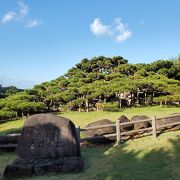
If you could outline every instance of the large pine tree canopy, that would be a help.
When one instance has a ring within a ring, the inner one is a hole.
[[[120,56],[116,56],[111,58],[102,56],[91,58],[90,60],[86,58],[72,68],[68,70],[68,72],[54,80],[37,85],[32,89],[21,91],[19,93],[18,89],[12,88],[7,89],[6,95],[1,94],[5,92],[0,85],[0,91],[1,95],[0,100],[0,119],[10,118],[34,113],[58,111],[75,110],[83,111],[96,110],[100,110],[117,111],[121,108],[125,107],[141,105],[150,105],[159,103],[172,104],[175,102],[180,102],[180,58],[167,60],[159,60],[149,64],[130,64],[127,60]]]

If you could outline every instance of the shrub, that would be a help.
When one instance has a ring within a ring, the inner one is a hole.
[[[0,110],[0,119],[9,119],[17,117],[16,116],[16,112],[15,111],[5,110],[1,109],[3,110]]]
[[[117,103],[113,103],[109,102],[107,103],[96,103],[96,107],[100,110],[105,111],[116,112],[123,111],[121,110],[123,109],[119,108],[119,104]]]
[[[66,105],[60,105],[60,107],[58,108],[60,112],[68,112],[69,111],[69,107]]]

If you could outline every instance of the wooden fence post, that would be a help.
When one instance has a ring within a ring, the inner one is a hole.
[[[156,116],[153,116],[152,119],[152,134],[155,139],[157,137],[156,130],[157,129],[156,126]]]
[[[80,127],[79,125],[76,129],[77,137],[80,144]]]
[[[116,146],[120,145],[121,141],[121,137],[120,126],[120,120],[117,120],[116,123],[116,139],[117,137],[116,142],[115,146]]]

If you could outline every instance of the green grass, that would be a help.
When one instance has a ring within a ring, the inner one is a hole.
[[[129,108],[125,109],[121,112],[96,112],[98,111],[92,112],[88,112],[90,113],[84,112],[80,112],[82,113],[77,112],[73,112],[63,113],[59,115],[62,116],[69,118],[77,125],[81,125],[79,126],[83,127],[89,123],[97,120],[104,119],[106,118],[111,120],[114,121],[119,117],[122,115],[124,115],[130,118],[135,115],[145,115],[151,117],[155,114],[158,118],[159,117],[167,116],[173,113],[180,113],[180,108],[178,107],[143,107],[141,108]]]
[[[180,180],[180,131],[175,131],[161,134],[157,139],[154,139],[150,136],[128,141],[124,143],[119,147],[113,147],[112,145],[100,147],[88,148],[82,149],[82,156],[84,159],[85,165],[84,172],[77,174],[66,174],[56,175],[54,174],[46,176],[40,177],[33,177],[28,179],[37,180],[54,180],[58,179],[79,180],[101,179],[105,180],[124,179],[133,179],[137,180],[146,179],[151,179],[155,180],[164,179],[175,179]],[[175,107],[168,108],[166,107],[147,107],[145,108],[138,108],[126,109],[122,112],[91,112],[87,113],[83,112],[82,113],[76,112],[60,113],[59,115],[69,118],[78,126],[79,124],[82,128],[87,124],[93,121],[101,119],[106,118],[110,119],[114,121],[123,114],[130,118],[134,115],[146,115],[150,117],[155,114],[158,117],[166,116],[174,113],[178,113],[180,109]],[[0,124],[0,133],[6,133],[18,130],[22,128],[24,120],[18,120],[14,121],[6,122]],[[15,153],[2,153],[0,156],[0,178],[3,172],[6,165],[11,163],[16,157]]]
[[[151,117],[154,115],[158,116],[156,117],[161,117],[169,115],[173,113],[177,113],[180,112],[180,108],[178,107],[144,107],[142,108],[133,108],[125,109],[121,112],[92,112],[86,113],[88,112],[84,112],[78,113],[80,112],[74,112],[60,113],[59,115],[70,119],[74,122],[76,126],[79,126],[84,127],[89,123],[97,120],[104,119],[106,118],[111,120],[114,121],[120,116],[122,115],[126,115],[129,119],[130,118],[134,115],[146,115],[150,117]],[[25,120],[14,120],[16,121],[11,121],[4,123],[0,124],[0,134],[12,132],[18,130],[22,128],[24,121]]]
[[[58,175],[52,174],[47,176],[35,177],[35,176],[28,179],[35,180],[56,180],[60,179],[69,180],[109,180],[119,179],[136,180],[152,180],[161,180],[159,179],[168,180],[180,180],[180,131],[174,131],[161,134],[156,140],[149,136],[125,142],[119,147],[108,146],[82,149],[82,156],[84,159],[85,165],[84,172],[77,174],[64,174]],[[0,176],[1,176],[6,165],[13,161],[15,158],[15,153],[2,153],[0,156]]]
[[[1,123],[0,126],[0,134],[8,133],[12,132],[16,132],[22,128],[24,123],[24,119],[20,119],[16,120],[8,121],[4,123]]]

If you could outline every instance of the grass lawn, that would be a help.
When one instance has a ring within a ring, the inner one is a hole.
[[[149,136],[137,139],[123,143],[120,147],[113,147],[112,145],[101,147],[88,148],[82,149],[82,156],[84,159],[85,165],[84,172],[77,174],[64,174],[58,175],[52,174],[47,176],[35,177],[35,176],[28,179],[35,180],[56,180],[60,179],[67,180],[107,180],[121,179],[134,180],[158,180],[163,179],[172,180],[180,180],[180,131],[174,131],[161,134],[156,140]],[[15,153],[2,153],[0,156],[0,176],[2,176],[3,171],[6,165],[12,162],[16,158]]]
[[[146,115],[150,117],[151,117],[154,115],[158,116],[156,117],[161,117],[169,115],[173,113],[177,113],[180,112],[180,108],[178,107],[144,107],[142,108],[133,108],[125,109],[121,112],[92,112],[86,113],[88,112],[84,112],[78,113],[80,112],[74,112],[60,113],[59,115],[70,119],[74,122],[76,126],[80,126],[83,127],[89,123],[94,121],[106,118],[111,120],[114,121],[120,116],[123,115],[125,115],[130,118],[134,115]],[[19,119],[21,120],[10,121],[5,123],[1,123],[0,126],[0,134],[2,134],[15,131],[22,128],[24,121],[25,120]]]

